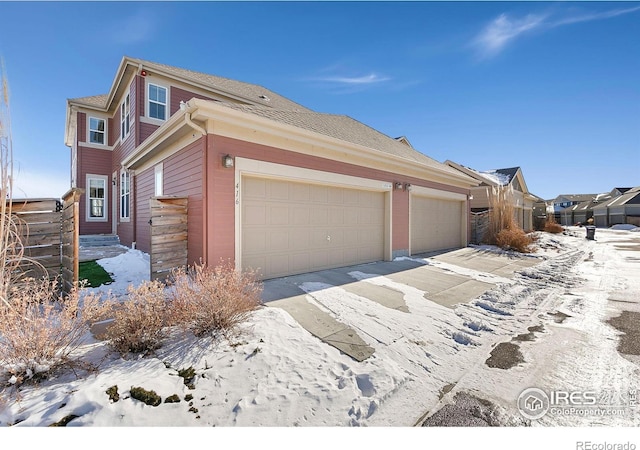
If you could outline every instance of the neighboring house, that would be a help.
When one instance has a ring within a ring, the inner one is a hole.
[[[232,260],[238,267],[260,269],[263,279],[378,260],[390,260],[397,256],[467,246],[470,190],[477,181],[413,149],[405,138],[398,141],[346,116],[316,112],[260,86],[124,56],[106,95],[68,99],[65,142],[71,149],[72,186],[86,189],[81,201],[80,234],[117,234],[123,244],[151,253],[150,199],[155,196],[188,196],[188,262]]]
[[[613,188],[610,192],[592,195],[588,194],[584,196],[587,200],[565,208],[560,211],[560,223],[566,226],[580,224],[585,224],[592,217],[596,226],[605,227],[614,224],[610,221],[612,220],[616,223],[625,223],[620,221],[625,214],[620,208],[614,209],[613,218],[609,219],[610,210],[606,207],[611,204],[617,204],[621,201],[617,199],[625,193],[633,190],[630,188]],[[580,198],[576,194],[573,198]]]
[[[500,187],[508,187],[512,188],[512,193],[511,197],[513,204],[515,218],[519,226],[525,230],[533,230],[533,207],[534,203],[543,200],[529,192],[520,167],[491,170],[481,172],[459,164],[449,160],[443,163],[477,180],[480,184],[470,189],[473,197],[470,203],[472,212],[482,212],[490,209],[490,198],[493,188]]]
[[[617,187],[613,192],[620,194],[609,199],[593,207],[594,224],[598,227],[608,227],[618,224],[632,224],[640,226],[640,186],[632,188],[621,190]]]
[[[563,223],[562,211],[567,208],[581,203],[590,201],[594,199],[598,194],[564,194],[558,196],[552,201],[554,217],[557,223]],[[571,225],[574,223],[566,224],[567,225]]]

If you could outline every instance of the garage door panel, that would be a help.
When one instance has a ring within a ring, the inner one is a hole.
[[[310,185],[310,200],[315,204],[319,204],[326,205],[328,202],[328,188],[324,186],[314,185]]]
[[[250,205],[245,210],[245,223],[247,226],[262,225],[266,225],[266,219],[267,215],[265,206],[257,205]]]
[[[241,214],[242,234],[242,267],[260,268],[263,276],[267,278],[384,259],[384,230],[385,204],[383,192],[370,192],[356,189],[265,179],[257,182],[252,178],[246,176],[243,180],[243,193]]]
[[[267,180],[267,194],[269,199],[274,200],[289,200],[289,186],[287,182],[278,180]]]
[[[295,202],[303,202],[308,203],[310,200],[310,190],[311,186],[302,184],[291,191],[291,199]]]
[[[309,207],[295,207],[291,209],[292,217],[292,224],[295,226],[305,226],[310,225],[310,212]]]
[[[250,199],[262,199],[266,198],[266,181],[262,179],[255,178],[251,178],[246,180],[243,187],[243,194],[245,198]]]
[[[312,224],[319,225],[327,225],[329,222],[329,211],[327,207],[318,206],[311,209],[310,214]]]
[[[276,205],[272,205],[269,209],[269,225],[286,225],[290,222],[289,213],[289,208],[286,206]]]
[[[463,203],[459,201],[424,197],[413,196],[411,204],[411,250],[412,254],[462,247],[462,239]]]

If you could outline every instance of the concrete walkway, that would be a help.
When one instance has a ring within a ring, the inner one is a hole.
[[[100,259],[105,258],[111,258],[127,252],[129,249],[128,247],[120,245],[112,245],[108,246],[99,246],[83,247],[79,247],[79,262],[91,261]]]
[[[478,297],[492,288],[497,282],[513,277],[516,271],[538,264],[540,259],[523,256],[511,256],[474,248],[465,248],[449,252],[419,255],[390,262],[380,262],[327,270],[264,281],[263,300],[266,306],[282,308],[298,321],[301,326],[324,342],[333,346],[358,361],[363,361],[374,353],[374,349],[365,342],[356,331],[335,319],[317,306],[300,286],[307,282],[317,282],[340,287],[346,291],[368,299],[384,306],[410,314],[402,293],[390,288],[356,280],[349,273],[354,271],[385,276],[396,282],[405,284],[424,291],[429,300],[450,308]],[[429,258],[426,263],[420,258]]]

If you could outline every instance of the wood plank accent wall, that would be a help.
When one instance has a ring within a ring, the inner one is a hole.
[[[20,236],[24,251],[24,258],[21,262],[21,270],[25,276],[38,279],[46,277],[52,280],[60,276],[61,268],[61,212],[62,206],[57,199],[27,199],[23,200],[12,200],[12,214],[18,218]]]
[[[150,199],[151,221],[150,280],[165,279],[173,269],[187,266],[188,249],[187,226],[188,199],[183,197],[155,197]]]
[[[79,201],[84,189],[72,189],[63,196],[63,203],[56,199],[29,199],[12,201],[12,214],[18,217],[20,236],[24,251],[21,270],[25,276],[39,279],[46,276],[49,280],[60,279],[60,288],[65,293],[69,293],[78,280],[79,268],[78,262],[79,210]]]

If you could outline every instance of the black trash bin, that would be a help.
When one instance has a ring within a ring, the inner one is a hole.
[[[595,233],[596,227],[594,226],[586,226],[586,238],[589,240],[594,240],[595,238]]]

